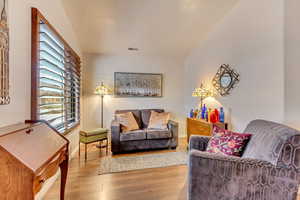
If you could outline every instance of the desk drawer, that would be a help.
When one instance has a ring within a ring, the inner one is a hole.
[[[66,154],[67,150],[65,147],[60,153],[43,167],[41,171],[40,169],[40,173],[37,174],[34,179],[33,188],[34,194],[38,193],[41,189],[46,180],[50,178],[54,175],[55,175],[59,168],[59,166],[66,158]]]

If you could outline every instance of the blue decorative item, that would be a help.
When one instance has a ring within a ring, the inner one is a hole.
[[[201,119],[202,112],[200,108],[197,114],[197,119]]]
[[[189,117],[192,118],[194,117],[194,110],[192,108],[189,114]]]
[[[209,118],[208,114],[208,110],[206,108],[205,115],[205,120],[208,121],[208,116]]]
[[[220,110],[220,122],[223,123],[225,122],[225,115],[223,107],[221,107]]]
[[[205,103],[204,106],[202,108],[201,113],[201,117],[202,119],[206,119],[206,115],[205,117],[207,109]]]

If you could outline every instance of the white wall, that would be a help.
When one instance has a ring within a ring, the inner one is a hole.
[[[291,126],[296,128],[300,128],[300,95],[299,91],[300,81],[299,75],[300,73],[300,69],[299,65],[300,61],[300,28],[298,22],[300,17],[300,13],[298,9],[300,6],[300,2],[297,0],[289,0],[285,2],[285,120],[287,124]]]
[[[80,54],[80,49],[70,23],[65,13],[64,9],[60,0],[53,0],[49,1],[43,0],[8,0],[9,5],[8,12],[10,31],[10,89],[11,103],[8,105],[0,106],[0,127],[20,122],[24,122],[25,119],[30,119],[31,93],[30,94],[31,88],[31,7],[37,7],[49,21],[60,33],[66,40],[74,50]],[[78,130],[75,131],[67,135],[71,142],[70,152],[74,152],[78,145]]]
[[[45,1],[37,0],[25,0],[21,1],[17,0],[10,0],[8,13],[9,17],[10,35],[10,88],[11,104],[4,106],[0,106],[0,126],[11,124],[16,122],[20,122],[30,117],[30,111],[31,69],[31,7],[37,7],[77,52],[79,52],[79,48],[73,31],[71,25],[66,16],[60,0]]]
[[[113,89],[114,82],[114,72],[133,72],[156,73],[163,73],[163,98],[114,98],[109,96],[105,97],[104,116],[104,124],[109,127],[115,110],[120,109],[132,109],[155,108],[162,108],[172,113],[172,118],[179,122],[180,122],[180,132],[183,137],[185,133],[183,124],[185,115],[183,113],[183,98],[182,94],[183,88],[183,64],[182,60],[175,57],[157,56],[151,55],[145,55],[141,52],[136,52],[123,55],[112,55],[90,54],[84,55],[83,88],[84,89],[83,94],[84,101],[83,110],[83,127],[89,129],[99,127],[101,122],[100,105],[100,97],[93,94],[95,87],[103,81]]]
[[[59,32],[66,40],[76,52],[80,53],[80,49],[70,23],[65,13],[64,9],[60,0],[45,1],[37,0],[28,0],[24,1],[14,0],[10,0],[9,3],[8,12],[10,32],[10,90],[11,104],[0,106],[0,127],[20,122],[24,122],[25,119],[30,119],[31,97],[31,7],[37,7],[48,20]],[[67,136],[71,141],[71,152],[77,147],[77,135],[78,129],[75,133],[71,133]]]
[[[284,117],[284,16],[284,9],[283,0],[241,0],[223,20],[216,26],[214,31],[210,33],[208,38],[198,48],[194,49],[186,61],[185,107],[186,111],[197,105],[197,100],[192,98],[191,94],[194,88],[200,85],[201,81],[209,84],[221,64],[229,64],[239,72],[241,76],[241,81],[229,97],[217,97],[218,102],[230,111],[230,120],[235,130],[242,131],[250,120],[259,118],[282,122]]]

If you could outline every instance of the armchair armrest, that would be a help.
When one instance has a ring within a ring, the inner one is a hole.
[[[209,141],[211,137],[207,136],[192,135],[190,138],[189,143],[189,150],[195,149],[201,151],[205,151]]]
[[[116,120],[113,120],[111,124],[111,151],[114,153],[118,153],[120,150],[120,137],[121,127],[120,123]]]
[[[169,120],[168,125],[168,127],[172,134],[172,138],[170,146],[172,148],[176,148],[178,144],[178,137],[179,127],[179,123],[175,122],[176,121]]]
[[[209,200],[230,199],[253,199],[260,200],[267,199],[278,200],[282,199],[289,200],[296,200],[300,176],[296,170],[277,167],[268,162],[254,159],[246,159],[237,157],[225,156],[195,150],[191,150],[189,156],[188,200],[192,200],[211,199]]]

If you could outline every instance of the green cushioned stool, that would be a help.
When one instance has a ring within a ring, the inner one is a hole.
[[[84,130],[80,131],[79,149],[79,158],[80,156],[80,143],[86,144],[85,145],[85,162],[87,159],[87,145],[92,143],[99,142],[99,147],[101,153],[101,148],[106,148],[106,154],[108,154],[108,130],[104,128],[99,128],[97,129],[96,129],[88,131]],[[102,146],[102,141],[103,141],[106,140],[106,145],[104,146]]]

